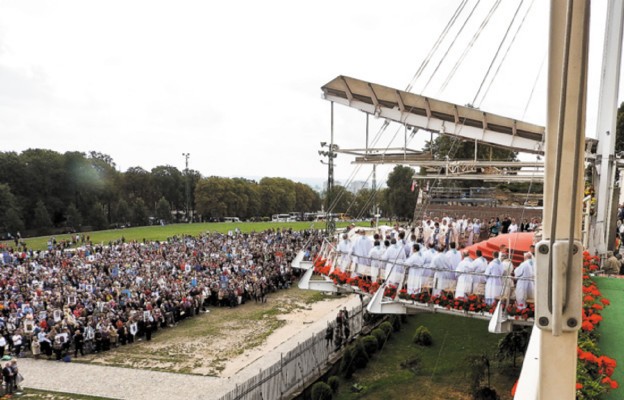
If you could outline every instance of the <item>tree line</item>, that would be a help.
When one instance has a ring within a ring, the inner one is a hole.
[[[181,171],[170,165],[156,166],[149,171],[139,166],[129,168],[124,172],[118,171],[112,157],[93,151],[86,153],[73,151],[62,153],[45,149],[30,149],[22,152],[0,152],[0,231],[4,237],[8,233],[44,234],[67,231],[82,230],[86,227],[97,230],[129,224],[135,226],[148,224],[161,220],[172,222],[188,221],[191,215],[195,221],[208,221],[233,215],[242,219],[259,219],[269,217],[273,214],[293,212],[312,212],[327,208],[327,193],[318,193],[308,185],[283,178],[266,177],[256,181],[243,178],[205,177],[195,170]],[[346,213],[354,217],[370,217],[375,203],[392,213],[394,207],[387,202],[391,198],[398,197],[396,192],[374,192],[367,188],[354,194],[338,184],[330,194],[332,212]],[[408,193],[413,169],[401,170],[401,190]],[[413,210],[413,204],[396,208],[402,214],[401,208]],[[187,192],[189,196],[187,210]]]

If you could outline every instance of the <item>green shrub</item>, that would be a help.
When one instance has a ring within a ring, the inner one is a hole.
[[[433,341],[432,336],[430,332],[427,328],[423,326],[419,326],[416,330],[414,335],[413,342],[416,344],[423,346],[431,346]]]
[[[353,365],[358,369],[362,369],[366,367],[369,360],[368,354],[367,353],[362,342],[359,339],[354,345],[352,350],[353,358]]]
[[[312,387],[311,392],[311,396],[312,400],[331,400],[333,396],[331,387],[323,382],[316,382]]]
[[[353,362],[353,351],[352,347],[348,347],[344,351],[340,366],[340,372],[346,379],[350,379],[352,375],[356,368]]]
[[[379,344],[377,339],[376,337],[371,335],[366,335],[368,336],[364,336],[361,340],[366,352],[369,356],[372,356],[378,349]]]
[[[473,395],[473,399],[476,400],[499,400],[500,398],[495,390],[491,388],[487,387],[482,387],[477,390]]]
[[[381,349],[384,345],[386,341],[387,336],[385,332],[382,330],[378,328],[376,328],[370,333],[377,339],[378,343],[378,348]]]
[[[327,383],[330,387],[333,393],[335,393],[337,392],[340,385],[340,381],[338,377],[336,376],[331,376],[330,378],[329,376]]]
[[[393,318],[392,323],[394,333],[395,332],[399,332],[401,329],[401,320],[399,315],[395,315]]]
[[[391,324],[389,321],[386,321],[381,324],[380,324],[379,328],[383,330],[386,334],[386,335],[388,338],[393,330],[392,322]]]

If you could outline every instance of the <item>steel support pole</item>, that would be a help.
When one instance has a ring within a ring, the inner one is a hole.
[[[551,0],[549,51],[547,124],[546,129],[543,236],[538,248],[543,250],[543,257],[537,256],[536,275],[536,286],[543,288],[536,293],[536,321],[523,366],[515,400],[572,400],[576,398],[577,332],[581,317],[580,310],[582,295],[581,266],[573,262],[572,248],[581,238],[583,181],[584,140],[589,24],[589,0]],[[538,318],[538,313],[550,313],[552,318]],[[577,256],[582,249],[577,249]]]
[[[595,224],[591,250],[596,251],[604,257],[607,250],[613,250],[613,245],[615,222],[615,217],[612,213],[612,204],[614,200],[615,164],[615,149],[618,91],[619,87],[622,50],[622,30],[624,23],[624,0],[609,0],[608,5],[605,31],[597,123],[597,136],[599,140],[597,150],[597,181],[595,186],[597,198]]]

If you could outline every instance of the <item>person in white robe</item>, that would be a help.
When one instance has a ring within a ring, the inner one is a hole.
[[[347,233],[344,233],[340,242],[338,246],[337,250],[339,254],[338,268],[343,272],[345,272],[349,266],[351,262],[352,242],[350,241]]]
[[[432,258],[431,266],[434,268],[434,284],[433,295],[440,295],[442,291],[448,291],[450,284],[454,282],[454,271],[450,267],[450,266],[447,262],[446,254],[443,252],[443,248],[440,248],[438,253]]]
[[[487,266],[487,261],[482,255],[481,250],[476,250],[476,259],[472,262],[471,269],[477,274],[484,274],[486,270]],[[483,295],[485,294],[485,289],[486,277],[483,275],[473,275],[473,290],[474,294]]]
[[[396,239],[392,238],[390,242],[390,246],[386,251],[383,256],[383,260],[386,262],[385,267],[385,280],[388,280],[391,274],[402,274],[403,272],[402,264],[405,259],[405,253],[403,250],[403,246],[398,243]],[[392,279],[393,281],[396,279],[393,275]]]
[[[502,277],[504,272],[501,261],[500,261],[498,252],[493,252],[493,259],[488,265],[485,272],[487,276],[486,280],[485,293],[485,300],[487,305],[492,305],[496,299],[500,297],[502,292],[503,286]]]
[[[473,260],[470,256],[468,251],[463,251],[462,254],[463,258],[458,265],[456,269],[457,283],[455,294],[455,298],[464,298],[471,294],[472,294],[472,287],[473,277],[470,273],[474,272],[472,265]]]
[[[410,256],[406,261],[405,264],[409,269],[406,290],[408,294],[416,294],[421,292],[421,280],[423,269],[422,269],[424,262],[423,258],[420,252],[420,245],[416,243],[412,248],[412,252]]]
[[[507,254],[501,254],[501,263],[503,270],[503,297],[509,299],[515,296],[514,283],[511,277],[514,271],[514,267],[512,263]]]
[[[423,252],[423,270],[421,278],[421,287],[424,291],[432,288],[433,278],[435,271],[430,267],[432,267],[431,263],[433,258],[437,252],[433,244],[431,242],[427,244],[427,248]]]
[[[376,240],[368,255],[371,263],[370,270],[371,281],[374,282],[378,280],[380,270],[383,264],[382,257],[385,251],[381,247],[381,242],[378,240]]]
[[[371,272],[369,270],[370,264],[370,260],[368,257],[370,251],[373,247],[373,243],[371,239],[366,236],[366,232],[362,229],[361,229],[358,236],[352,249],[353,261],[358,266],[353,270],[354,274],[363,275],[367,275]]]
[[[525,261],[522,263],[515,269],[514,274],[517,279],[516,286],[516,305],[518,309],[523,309],[527,307],[527,299],[534,299],[534,275],[535,277],[534,261],[531,253],[527,252],[524,256]]]
[[[462,259],[461,253],[456,249],[456,244],[454,243],[450,243],[450,248],[445,254],[447,262],[449,265],[452,271],[456,270],[458,265]]]

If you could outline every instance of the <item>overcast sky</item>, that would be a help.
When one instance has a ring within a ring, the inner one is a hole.
[[[279,1],[0,1],[0,151],[22,151],[29,148],[48,148],[59,152],[95,150],[111,155],[121,172],[135,165],[148,170],[158,165],[172,165],[184,169],[184,152],[190,152],[189,166],[206,176],[283,176],[291,178],[324,178],[327,169],[319,163],[319,142],[329,140],[330,104],[321,98],[321,86],[341,74],[404,90],[461,1]],[[545,113],[546,65],[542,66],[547,46],[548,1],[535,0],[508,56],[485,99],[477,105],[484,110],[544,125]],[[477,0],[470,0],[452,31],[412,91],[459,104],[471,103],[519,1],[503,1],[443,92],[440,87],[495,1],[482,1],[444,63],[434,75],[433,69]],[[336,105],[336,142],[343,147],[364,146],[365,118],[362,112]],[[591,47],[590,84],[597,85],[602,46]],[[336,177],[344,181],[355,171],[348,156],[339,156]],[[593,1],[595,26],[604,25],[604,6]],[[591,113],[595,89],[590,88],[588,125],[596,126]],[[393,125],[379,143],[387,147],[397,127]],[[371,166],[360,169],[355,179],[366,180]],[[410,147],[420,147],[428,134],[415,137]],[[526,0],[510,34],[531,3]],[[371,133],[382,123],[372,119]],[[600,27],[592,32],[594,40],[602,34]],[[422,91],[431,76],[432,82]]]

